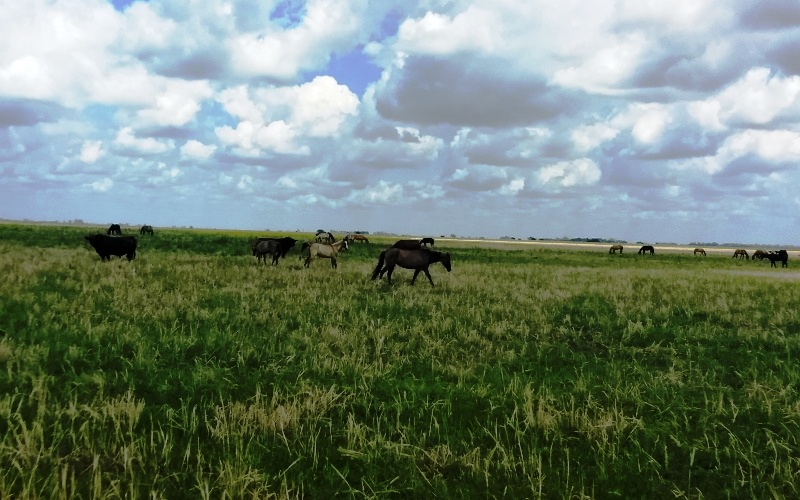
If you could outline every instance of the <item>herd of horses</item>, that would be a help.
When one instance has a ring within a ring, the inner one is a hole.
[[[426,237],[419,240],[398,240],[390,247],[380,253],[377,265],[372,274],[372,280],[387,275],[387,282],[391,284],[392,274],[397,266],[414,271],[411,283],[413,285],[420,272],[424,273],[433,287],[434,285],[429,269],[430,265],[440,262],[449,273],[452,269],[450,254],[432,250],[435,243],[433,238]],[[329,259],[334,270],[338,267],[337,260],[340,253],[349,249],[350,242],[368,243],[368,239],[360,234],[348,234],[338,242],[331,232],[319,232],[312,241],[302,242],[300,249],[300,257],[304,262],[304,267],[308,268],[315,259]],[[272,256],[272,265],[278,265],[279,259],[285,257],[289,250],[299,241],[291,237],[282,238],[259,238],[251,244],[252,254],[257,258],[257,262],[267,264],[267,254]]]
[[[788,252],[784,249],[773,251],[771,250],[767,251],[758,249],[752,255],[752,260],[769,260],[772,267],[777,267],[776,263],[781,262],[783,268],[788,267]],[[737,259],[750,260],[751,257],[745,249],[736,249],[733,254],[732,258]],[[655,252],[654,246],[649,245],[642,245],[638,252],[639,255],[649,254],[654,256]],[[623,245],[619,244],[613,244],[609,250],[609,254],[623,253]],[[692,251],[694,256],[700,255],[707,256],[706,251],[702,248],[696,248]]]
[[[451,259],[449,253],[444,253],[431,249],[436,244],[433,238],[427,237],[420,239],[406,239],[398,240],[388,248],[381,252],[371,278],[373,280],[387,276],[387,282],[391,284],[392,275],[396,267],[413,270],[412,286],[420,273],[424,273],[433,287],[434,285],[428,266],[440,262],[447,271],[451,272]],[[318,231],[313,240],[301,243],[300,258],[304,260],[304,267],[309,268],[314,260],[328,259],[333,269],[338,268],[338,257],[341,252],[349,249],[351,243],[369,243],[368,238],[361,233],[351,233],[339,240],[330,232]],[[287,236],[282,238],[265,237],[256,239],[251,245],[252,255],[256,257],[258,263],[267,264],[267,256],[271,257],[271,265],[277,266],[281,258],[285,258],[289,251],[299,242],[295,239]],[[758,249],[753,253],[752,260],[769,260],[772,267],[777,267],[776,263],[781,262],[783,268],[788,267],[788,254],[787,250],[767,251]],[[102,242],[103,249],[98,248],[98,244],[87,237],[103,259],[107,260],[108,245],[117,245],[116,241]],[[106,236],[122,236],[120,224],[111,224],[106,232]],[[642,245],[638,251],[639,255],[655,255],[655,248],[651,245]],[[750,260],[751,257],[745,249],[736,249],[732,258]],[[614,244],[609,249],[609,254],[622,254],[624,249],[622,244]],[[140,235],[154,235],[153,226],[143,225],[139,231]],[[707,256],[706,251],[701,248],[694,248],[693,255]],[[132,253],[126,253],[130,261],[135,255],[135,242]]]

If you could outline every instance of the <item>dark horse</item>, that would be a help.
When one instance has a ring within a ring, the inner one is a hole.
[[[648,252],[652,255],[654,254],[654,247],[650,245],[644,245],[639,249],[638,254],[642,255]]]
[[[420,244],[423,246],[428,246],[426,245],[434,246],[434,239],[430,237],[425,237],[420,240]]]
[[[427,249],[405,249],[392,247],[382,252],[379,257],[378,263],[373,272],[371,279],[374,280],[386,272],[388,284],[391,284],[391,279],[395,266],[399,266],[406,269],[413,269],[414,273],[411,283],[413,285],[419,273],[423,271],[432,286],[434,286],[428,267],[432,264],[440,261],[447,271],[451,272],[451,261],[449,253],[444,253]]]
[[[120,235],[122,234],[120,225],[118,224],[111,224],[107,231],[107,235]]]
[[[779,261],[782,263],[782,267],[788,267],[788,252],[785,250],[778,250],[780,251],[767,253],[765,258],[770,259],[771,267],[777,267],[775,262]]]
[[[140,235],[146,235],[144,234],[154,235],[154,231],[151,225],[143,225],[140,230]]]

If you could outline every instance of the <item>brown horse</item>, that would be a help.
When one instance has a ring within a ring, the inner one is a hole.
[[[451,272],[451,261],[449,253],[444,253],[427,249],[411,249],[411,250],[392,247],[382,252],[379,257],[378,263],[373,272],[371,279],[374,280],[378,277],[386,273],[388,283],[391,284],[391,279],[395,266],[399,266],[406,269],[413,269],[414,273],[411,283],[413,285],[419,273],[424,272],[431,285],[434,286],[428,267],[432,264],[440,261],[447,271]]]
[[[350,241],[356,242],[356,241],[364,243],[369,243],[369,241],[367,237],[361,234],[348,234],[345,238],[349,240]]]
[[[733,258],[735,258],[749,260],[749,255],[747,251],[743,249],[736,249],[732,257]]]
[[[752,260],[762,260],[766,259],[769,254],[768,252],[760,249],[757,250],[752,253]]]
[[[694,250],[694,254],[695,256],[699,254],[706,256],[706,252],[704,249],[700,248],[695,248]]]
[[[623,245],[620,244],[616,244],[611,246],[609,250],[609,254],[613,254],[617,252],[618,250],[621,255],[623,252]]]
[[[654,255],[654,247],[650,245],[644,245],[639,249],[638,254],[642,255],[649,251],[650,255]]]
[[[304,265],[308,268],[311,262],[315,257],[322,258],[327,258],[331,260],[331,267],[335,269],[337,266],[337,254],[343,249],[348,249],[348,244],[347,240],[343,239],[335,243],[330,244],[322,243],[312,243],[308,248],[308,253]]]

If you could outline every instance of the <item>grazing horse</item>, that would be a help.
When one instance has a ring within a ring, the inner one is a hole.
[[[378,263],[373,272],[371,279],[373,280],[386,273],[388,283],[391,284],[391,279],[395,266],[399,266],[406,269],[414,269],[414,274],[410,283],[413,285],[419,273],[424,272],[431,285],[434,286],[428,267],[432,264],[440,261],[447,271],[451,272],[451,261],[449,253],[444,253],[427,249],[420,249],[410,250],[392,247],[382,252],[379,257]]]
[[[428,246],[426,245],[434,246],[434,239],[430,237],[424,237],[426,238],[422,238],[420,241],[421,246]]]
[[[706,256],[706,252],[704,249],[700,248],[695,248],[694,250],[694,254],[695,256],[699,254]]]
[[[644,245],[639,249],[638,254],[642,255],[648,252],[652,255],[654,254],[654,247],[650,245]]]
[[[391,248],[397,248],[411,250],[416,250],[422,248],[421,240],[403,239],[405,240],[399,240],[394,243]]]
[[[782,264],[782,268],[788,267],[788,252],[782,249],[776,252],[771,252],[766,254],[766,258],[770,260],[771,267],[777,267],[775,262],[780,261]]]
[[[144,234],[154,235],[154,231],[151,225],[143,225],[140,230],[140,235],[146,235]]]
[[[735,258],[749,260],[749,255],[747,251],[743,249],[736,249],[732,257],[733,258]]]
[[[331,244],[335,242],[336,240],[333,234],[329,232],[322,232],[317,234],[315,238],[315,242]]]
[[[337,254],[343,249],[348,250],[348,241],[344,239],[331,244],[314,242],[309,245],[308,252],[304,265],[308,268],[314,257],[331,259],[331,268],[337,268]]]
[[[613,254],[617,252],[618,250],[621,255],[623,252],[623,245],[620,244],[616,244],[611,246],[609,250],[609,254]]]
[[[757,259],[762,260],[766,259],[769,254],[769,253],[763,250],[757,249],[752,255],[752,260],[754,261]]]
[[[107,235],[120,235],[122,234],[120,225],[118,224],[111,224],[107,231]]]
[[[354,233],[356,234],[348,234],[345,238],[349,240],[354,242],[358,241],[364,243],[369,243],[369,241],[367,237],[361,234],[360,234]]]
[[[263,237],[257,239],[252,245],[252,252],[259,262],[263,259],[266,265],[266,255],[271,254],[273,259],[272,264],[277,266],[279,258],[285,258],[287,253],[293,248],[297,241],[295,238],[288,237],[276,238]]]

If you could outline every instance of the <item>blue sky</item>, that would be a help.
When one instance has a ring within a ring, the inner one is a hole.
[[[800,3],[781,0],[643,2],[639,1],[447,0],[178,1],[32,0],[0,5],[0,218],[281,230],[362,230],[424,235],[615,238],[652,242],[744,242],[800,245],[800,169]]]

